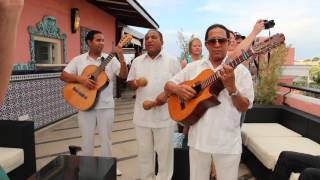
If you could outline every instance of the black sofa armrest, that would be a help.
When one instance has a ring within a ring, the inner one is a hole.
[[[251,110],[250,108],[246,113],[244,122],[247,123],[280,123],[281,121],[281,116],[282,106],[272,105],[254,105]]]
[[[4,120],[0,120],[0,147],[20,148],[24,150],[24,163],[20,166],[14,170],[8,173],[9,179],[25,179],[33,174],[36,170],[35,151],[34,128],[34,123],[31,121],[24,121]]]

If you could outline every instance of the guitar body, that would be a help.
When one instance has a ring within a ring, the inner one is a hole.
[[[170,115],[172,119],[178,122],[182,123],[186,125],[191,125],[197,122],[206,111],[210,107],[218,105],[220,103],[217,99],[218,94],[224,89],[223,85],[221,81],[218,81],[212,85],[198,91],[196,90],[198,92],[197,96],[192,99],[188,101],[182,101],[177,95],[173,94],[168,97],[168,106]],[[204,80],[215,73],[212,70],[208,69],[201,72],[195,79],[183,82],[182,84],[188,85],[192,87],[200,83]]]
[[[70,105],[79,110],[83,111],[88,110],[94,106],[97,94],[99,90],[105,86],[107,86],[109,82],[109,80],[105,72],[100,72],[95,80],[96,86],[95,88],[91,89],[88,88],[79,83],[67,83],[64,87],[63,91],[63,95],[65,99]],[[88,65],[83,71],[81,76],[90,77],[95,72],[98,67],[99,66],[92,65]]]

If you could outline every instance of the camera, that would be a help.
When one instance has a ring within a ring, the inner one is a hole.
[[[267,21],[269,20],[264,20],[264,25],[265,29],[268,29],[273,28],[275,24],[274,20],[271,20]]]

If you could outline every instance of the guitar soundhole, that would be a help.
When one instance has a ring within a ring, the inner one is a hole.
[[[94,81],[95,81],[95,76],[94,75],[90,75],[89,78],[90,79]]]
[[[81,96],[82,98],[87,99],[87,96],[76,88],[77,87],[73,87],[74,92],[75,92]]]
[[[194,99],[198,96],[202,89],[201,84],[202,83],[198,82],[191,87],[196,91],[197,95],[192,98]]]

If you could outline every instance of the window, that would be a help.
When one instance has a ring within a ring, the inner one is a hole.
[[[61,41],[56,39],[49,38],[43,37],[39,37],[37,36],[33,39],[35,39],[34,43],[35,59],[36,64],[62,64],[61,51]]]

